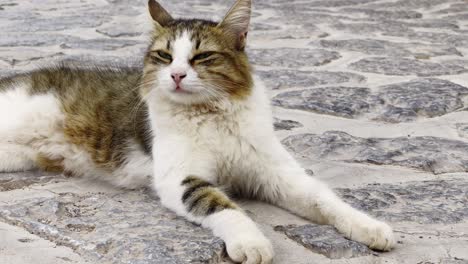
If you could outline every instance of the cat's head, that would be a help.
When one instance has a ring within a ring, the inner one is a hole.
[[[152,37],[152,42],[145,57],[144,78],[146,92],[154,92],[163,95],[173,102],[185,104],[202,104],[227,99],[244,99],[250,94],[252,87],[251,69],[246,55],[244,51],[251,12],[251,0],[238,0],[228,12],[222,21],[218,23],[210,21],[193,19],[175,19],[158,3],[154,0],[149,0],[149,10],[154,23],[154,31]]]

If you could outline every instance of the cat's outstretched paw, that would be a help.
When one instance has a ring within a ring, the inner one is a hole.
[[[230,258],[234,261],[239,263],[248,264],[271,264],[274,255],[272,246],[270,242],[261,234],[246,234],[244,235],[240,235],[225,241],[226,245],[227,252]]]
[[[370,248],[378,250],[387,251],[391,250],[395,245],[395,240],[394,235],[392,229],[389,225],[385,223],[371,218],[367,216],[361,217],[344,223],[336,226],[340,231],[344,233],[345,236],[353,240],[366,244]]]

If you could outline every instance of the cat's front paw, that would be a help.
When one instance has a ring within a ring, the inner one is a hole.
[[[248,264],[268,264],[272,263],[273,255],[274,255],[272,246],[269,240],[264,237],[263,234],[240,234],[225,241],[226,245],[226,249],[229,256],[232,260],[239,263]]]
[[[387,251],[391,250],[395,245],[395,240],[394,235],[392,229],[389,225],[385,223],[371,218],[367,216],[355,219],[351,221],[344,221],[347,222],[336,227],[342,232],[349,238],[356,241],[366,244],[370,248],[378,250]]]

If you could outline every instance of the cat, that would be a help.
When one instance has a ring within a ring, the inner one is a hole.
[[[245,51],[251,11],[251,0],[238,0],[219,23],[195,19],[174,19],[156,0],[149,0],[149,12],[154,24],[151,41],[145,56],[143,70],[122,68],[118,69],[83,67],[62,63],[55,66],[18,75],[0,80],[0,171],[9,172],[37,168],[107,181],[117,186],[131,189],[143,186],[153,186],[163,205],[180,215],[209,229],[224,241],[228,255],[234,262],[249,263],[271,263],[274,255],[272,245],[255,224],[223,190],[227,189],[240,196],[257,199],[276,205],[317,223],[333,225],[348,238],[361,242],[374,249],[386,251],[392,249],[395,243],[391,227],[351,207],[341,200],[323,183],[307,174],[282,145],[275,135],[269,99],[264,84],[254,76]]]

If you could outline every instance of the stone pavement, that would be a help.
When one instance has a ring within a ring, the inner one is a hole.
[[[274,263],[421,263],[468,263],[468,59],[468,0],[255,0],[249,47],[249,55],[257,71],[271,88],[272,102],[275,106],[276,129],[285,144],[311,173],[329,183],[343,198],[354,206],[392,224],[398,240],[397,249],[388,253],[375,252],[360,244],[345,239],[330,227],[313,225],[278,208],[257,202],[241,201],[243,206],[273,242],[277,256]],[[185,221],[160,206],[158,199],[147,190],[125,191],[96,183],[36,172],[0,175],[0,263],[217,263],[226,261],[222,242],[203,229]],[[92,61],[104,64],[140,65],[147,29],[146,0],[0,0],[0,76],[21,72],[58,60]],[[233,0],[162,0],[162,4],[176,16],[220,19]]]

